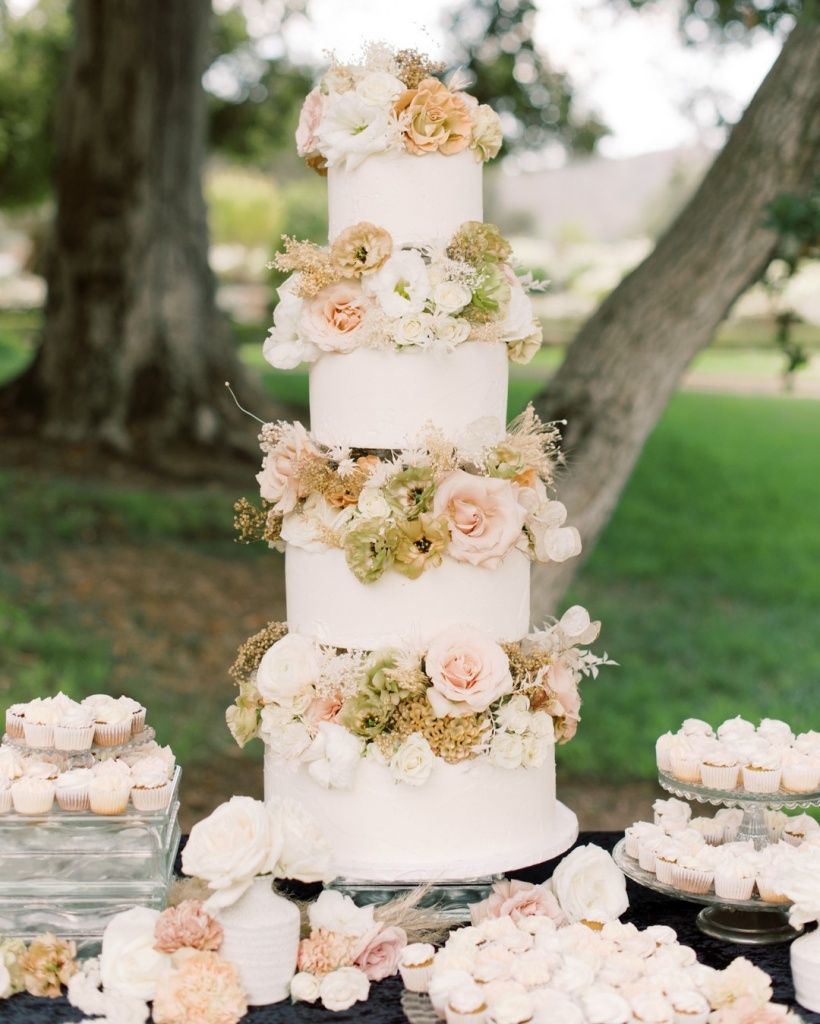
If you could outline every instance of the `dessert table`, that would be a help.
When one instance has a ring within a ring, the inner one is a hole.
[[[805,1021],[820,1024],[820,1013],[812,1013],[795,1004],[789,962],[789,943],[764,946],[733,945],[708,937],[699,930],[695,922],[699,907],[693,903],[670,898],[645,888],[628,879],[627,883],[630,907],[622,920],[643,928],[653,924],[664,924],[674,928],[681,943],[693,947],[701,961],[717,968],[723,968],[736,957],[744,956],[772,976],[774,1001],[792,1007]],[[373,985],[370,999],[365,1003],[357,1003],[350,1010],[336,1013],[305,1003],[290,1005],[286,1002],[251,1009],[244,1019],[255,1024],[286,1024],[300,1022],[305,1024],[361,1022],[365,1024],[402,1024],[406,1019],[401,1006],[402,983],[397,976]],[[66,999],[51,1000],[35,998],[24,993],[0,1003],[0,1018],[4,1024],[51,1024],[55,1022],[76,1022],[83,1019],[83,1014],[69,1005]],[[623,834],[614,832],[587,832],[580,835],[577,845],[593,843],[611,851]],[[514,877],[539,883],[551,874],[558,859],[515,872]]]

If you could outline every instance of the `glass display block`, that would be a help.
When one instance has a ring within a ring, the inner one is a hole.
[[[28,939],[45,930],[79,941],[86,951],[100,936],[112,916],[135,905],[162,909],[172,879],[174,862],[180,839],[178,790],[182,769],[175,769],[171,799],[166,809],[152,813],[141,812],[130,806],[122,815],[102,816],[89,812],[65,812],[56,807],[46,815],[24,816],[12,812],[0,816],[0,933]]]

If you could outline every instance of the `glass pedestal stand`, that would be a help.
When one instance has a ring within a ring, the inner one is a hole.
[[[503,873],[489,873],[478,877],[462,879],[442,879],[440,870],[437,876],[430,874],[425,878],[392,880],[388,881],[340,877],[325,887],[337,890],[351,897],[358,906],[380,905],[422,886],[428,890],[421,897],[420,906],[437,910],[440,917],[449,924],[470,923],[470,905],[481,901],[490,895],[493,883],[505,877]],[[557,801],[550,839],[540,847],[536,859],[515,866],[521,868],[550,860],[566,852],[577,841],[579,828],[577,816],[562,803]],[[489,847],[484,862],[498,861],[500,857],[492,855],[492,834],[482,836],[478,831],[477,836],[484,839]],[[499,863],[486,863],[486,867],[502,869],[503,865]],[[515,875],[513,868],[506,873]]]

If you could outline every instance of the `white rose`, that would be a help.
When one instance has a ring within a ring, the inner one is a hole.
[[[272,813],[282,828],[283,840],[282,849],[274,871],[277,877],[299,880],[303,882],[327,882],[334,877],[331,871],[332,850],[321,830],[313,819],[296,800],[288,798],[273,798],[267,801]]]
[[[530,714],[529,728],[529,732],[533,735],[554,741],[554,722],[552,717],[549,713],[540,710]]]
[[[343,165],[352,170],[360,165],[368,155],[386,151],[388,139],[389,112],[367,102],[355,90],[340,94],[332,94],[326,98],[322,120],[314,133],[320,150],[330,166]]]
[[[280,764],[295,766],[313,741],[307,728],[302,722],[291,720],[284,724],[270,713],[278,709],[273,706],[262,709],[259,735],[268,745],[272,758]]]
[[[390,507],[381,489],[374,487],[368,487],[361,491],[357,504],[359,512],[364,519],[373,520],[387,518],[390,514]]]
[[[523,767],[534,769],[540,767],[545,761],[550,750],[554,746],[554,741],[543,736],[528,732],[522,737],[523,747],[521,763]]]
[[[384,108],[391,107],[393,103],[405,89],[405,85],[396,77],[386,72],[372,72],[364,77],[356,86],[356,92],[367,103]]]
[[[374,296],[385,313],[392,317],[401,317],[422,312],[427,301],[429,293],[429,279],[427,266],[420,253],[414,250],[401,250],[394,253],[378,271],[368,276],[362,285],[365,293]]]
[[[588,921],[603,923],[617,919],[627,910],[629,905],[624,874],[616,865],[609,853],[595,845],[579,846],[563,859],[553,873],[552,886],[561,907],[571,922]]]
[[[369,993],[370,983],[365,973],[355,967],[342,967],[323,976],[320,982],[320,995],[323,1007],[332,1011],[341,1011],[347,1009],[359,1001],[367,1000]]]
[[[500,149],[503,139],[503,132],[499,116],[492,108],[485,104],[475,105],[472,111],[472,123],[470,143],[470,148],[474,150],[477,162],[486,161],[496,156]]]
[[[214,893],[207,902],[209,908],[217,909],[233,904],[250,886],[255,876],[272,872],[281,853],[283,838],[281,830],[264,804],[249,797],[235,796],[222,804],[209,816],[193,825],[183,853],[182,864],[184,873],[206,880]]]
[[[418,786],[423,785],[427,780],[432,772],[434,761],[434,755],[426,738],[420,733],[412,733],[402,744],[393,756],[390,762],[390,768],[391,776],[398,782],[404,782],[409,785]]]
[[[512,696],[508,702],[504,704],[495,712],[494,716],[497,727],[509,732],[521,734],[528,729],[532,715],[530,711],[530,701],[524,694],[517,694]]]
[[[349,788],[352,784],[354,774],[362,754],[362,742],[344,728],[334,723],[323,721],[319,723],[318,732],[311,745],[303,756],[303,760],[309,763],[308,772],[317,783],[324,788]]]
[[[312,930],[324,929],[351,938],[362,938],[374,929],[374,905],[368,905],[360,907],[356,905],[352,898],[334,889],[325,889],[320,894],[317,900],[307,906],[308,919]]]
[[[429,314],[423,313],[400,317],[393,325],[393,336],[396,343],[401,346],[407,346],[412,345],[422,347],[428,344],[432,338],[431,324],[432,320]]]
[[[522,340],[533,335],[537,326],[534,318],[531,299],[514,274],[510,274],[510,298],[502,328],[501,340],[509,344]]]
[[[299,325],[304,303],[302,299],[293,293],[296,274],[285,282],[278,290],[279,300],[273,315],[273,324],[263,345],[263,356],[273,366],[279,369],[291,369],[303,362],[312,362],[319,356],[319,348],[300,334]]]
[[[471,300],[472,294],[468,288],[459,282],[445,280],[434,287],[432,297],[438,311],[447,314],[455,313],[465,307]]]
[[[2,959],[0,959],[0,999],[8,998],[12,993],[12,988],[11,977],[7,967]]]
[[[316,976],[307,972],[299,972],[290,980],[290,995],[292,1000],[313,1003],[319,998],[320,990],[320,981]]]
[[[154,932],[160,911],[142,907],[135,907],[117,915],[110,920],[104,931],[100,959],[100,972],[103,985],[108,994],[151,1001],[154,997],[157,984],[172,971],[171,957],[154,949]]]
[[[462,318],[457,318],[447,315],[437,315],[431,319],[431,329],[436,340],[448,349],[461,344],[469,338],[471,327],[468,321]]]
[[[520,767],[524,753],[524,745],[522,737],[513,733],[499,732],[494,735],[491,741],[489,755],[491,761],[500,768],[513,769]]]
[[[292,706],[295,699],[316,682],[320,673],[318,652],[313,641],[296,633],[289,633],[273,644],[264,654],[257,669],[256,687],[263,699],[268,702],[274,702],[286,707]]]

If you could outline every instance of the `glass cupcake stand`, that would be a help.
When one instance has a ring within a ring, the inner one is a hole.
[[[42,815],[0,814],[0,933],[28,940],[45,931],[76,941],[80,952],[87,956],[98,952],[104,928],[113,916],[136,905],[157,909],[164,908],[180,839],[179,812],[180,766],[175,767],[171,797],[165,809],[150,813],[137,811],[130,803],[124,813],[110,816],[60,810],[55,801],[52,811]],[[116,754],[132,750],[154,738],[150,727],[122,747],[96,747],[83,751],[35,750],[4,735],[3,744],[50,759],[60,758],[72,767],[88,767],[95,753]]]
[[[658,881],[654,873],[642,869],[634,858],[626,854],[625,839],[616,844],[612,857],[628,877],[639,884],[670,897],[707,905],[697,916],[698,927],[706,934],[718,939],[742,944],[759,945],[790,941],[799,934],[788,922],[788,902],[765,901],[756,895],[748,900],[732,900],[718,896],[713,892],[706,894],[692,894]],[[730,791],[715,790],[698,784],[683,782],[666,772],[659,771],[659,783],[663,789],[679,798],[717,806],[740,808],[744,813],[737,835],[739,841],[752,840],[756,849],[761,849],[771,842],[765,815],[766,810],[803,809],[820,805],[820,792],[802,794],[782,792],[761,794],[738,789]]]

